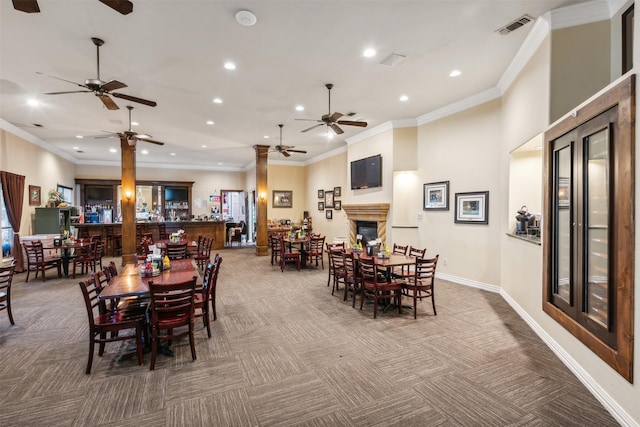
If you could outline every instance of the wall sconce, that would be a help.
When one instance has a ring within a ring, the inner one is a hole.
[[[259,196],[260,201],[264,201],[266,200],[266,196],[262,191],[259,195]]]
[[[132,197],[132,192],[130,191],[126,191],[125,193],[125,197],[127,201],[130,201]]]

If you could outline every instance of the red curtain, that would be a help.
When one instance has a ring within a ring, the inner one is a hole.
[[[15,271],[19,272],[24,271],[23,264],[23,258],[22,249],[19,236],[23,206],[25,182],[25,176],[10,173],[4,171],[0,171],[0,182],[2,186],[3,195],[9,221],[14,231],[13,252],[13,256],[16,262]]]

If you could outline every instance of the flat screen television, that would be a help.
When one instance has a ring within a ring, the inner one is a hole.
[[[351,162],[351,189],[361,189],[378,187],[382,187],[382,159],[381,154],[354,161]]]
[[[165,201],[188,201],[188,190],[184,188],[175,188],[165,187]]]
[[[113,191],[112,187],[105,187],[99,186],[87,185],[85,191],[85,198],[87,201],[87,203],[93,204],[108,201],[112,201],[113,197]]]

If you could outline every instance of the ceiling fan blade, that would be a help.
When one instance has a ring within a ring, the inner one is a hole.
[[[133,11],[133,2],[126,0],[99,0],[99,1],[120,13],[126,15]]]
[[[311,119],[307,119],[297,118],[294,120],[303,121],[309,121],[318,122],[322,122],[322,120]]]
[[[162,142],[153,140],[148,138],[144,138],[140,136],[137,136],[136,138],[141,141],[147,142],[158,145],[164,145],[164,143]]]
[[[43,75],[59,80],[84,88],[89,89],[86,85],[75,82],[68,80],[55,76],[41,72],[36,72],[36,74],[40,74]]]
[[[78,93],[93,92],[90,90],[81,90],[77,91],[71,91],[53,92],[45,93],[45,95],[56,95],[63,94]]]
[[[301,131],[302,132],[306,132],[316,128],[320,126],[323,126],[324,124],[325,123],[321,123],[316,125],[315,125],[311,127]]]
[[[286,157],[290,157],[291,155],[286,151],[281,151],[282,154]]]
[[[116,110],[120,108],[117,105],[108,95],[103,94],[101,95],[97,95],[101,100],[107,109],[112,110]]]
[[[329,118],[332,122],[334,122],[338,120],[339,118],[343,116],[343,114],[338,112],[334,112]]]
[[[114,138],[119,136],[119,134],[115,132],[105,131],[103,130],[101,131],[107,133],[107,135],[100,135],[94,136],[94,139],[103,139]]]
[[[337,122],[338,124],[345,125],[362,127],[366,127],[367,126],[367,122],[357,121],[352,121],[342,120]]]
[[[123,83],[116,80],[110,80],[112,81],[107,82],[100,86],[100,89],[107,92],[127,87],[127,85]]]
[[[307,152],[308,151],[301,150],[291,149],[286,150],[289,152],[297,153],[301,153],[306,154]]]
[[[36,13],[40,12],[40,9],[37,0],[13,0],[13,5],[16,10],[28,13]]]
[[[336,134],[343,134],[344,132],[340,127],[333,123],[329,125],[333,130]]]
[[[123,99],[142,104],[147,105],[153,107],[157,106],[157,103],[154,101],[147,100],[123,94],[117,93],[111,93],[112,96]]]

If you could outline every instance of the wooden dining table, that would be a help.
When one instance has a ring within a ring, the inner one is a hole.
[[[300,245],[299,249],[301,260],[301,267],[304,268],[306,267],[307,259],[308,255],[307,251],[305,247],[310,241],[310,235],[303,237],[298,238],[297,236],[288,237],[290,236],[286,235],[282,237],[284,242],[289,248],[290,253],[295,245]]]
[[[141,272],[142,265],[127,264],[121,273],[113,277],[106,288],[99,295],[99,300],[118,299],[129,297],[144,297],[149,295],[149,282],[156,284],[167,284],[183,282],[189,280],[195,275],[197,278],[197,286],[202,284],[202,277],[194,260],[190,259],[172,260],[170,270],[163,270],[158,276],[152,277],[142,277]]]
[[[62,240],[59,246],[49,245],[42,248],[48,250],[60,250],[63,270],[65,277],[69,277],[69,267],[70,261],[76,256],[72,253],[76,249],[81,249],[89,246],[96,243],[92,242],[80,240]]]

